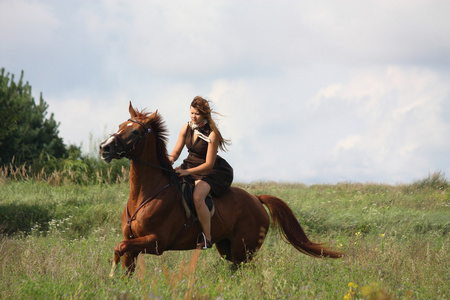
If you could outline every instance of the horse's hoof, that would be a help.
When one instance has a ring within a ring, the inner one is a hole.
[[[118,266],[116,263],[117,262],[113,262],[113,263],[110,274],[109,275],[110,278],[113,278],[117,270]]]
[[[116,253],[115,254],[112,265],[111,271],[109,275],[111,278],[114,277],[115,273],[116,273],[118,268],[119,268],[120,257],[121,256]]]

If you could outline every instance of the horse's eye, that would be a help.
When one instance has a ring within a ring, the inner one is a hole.
[[[132,134],[137,135],[141,134],[140,133],[140,131],[138,130],[134,130],[133,129]]]

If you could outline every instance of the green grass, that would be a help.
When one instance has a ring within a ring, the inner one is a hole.
[[[271,194],[285,200],[293,210],[311,240],[318,242],[328,242],[331,247],[346,253],[343,259],[316,259],[301,254],[283,241],[277,230],[270,230],[263,247],[252,263],[234,268],[213,249],[199,252],[193,251],[167,252],[160,256],[140,255],[135,276],[121,280],[120,274],[112,279],[108,277],[115,247],[121,240],[120,217],[128,195],[128,183],[120,183],[113,185],[53,185],[45,182],[29,181],[0,180],[0,299],[46,299],[50,298],[81,299],[171,299],[201,298],[220,299],[355,299],[386,299],[390,298],[411,299],[450,299],[449,240],[450,218],[450,187],[442,177],[433,180],[434,175],[409,185],[350,184],[304,186],[300,184],[265,183],[235,184],[254,194]]]

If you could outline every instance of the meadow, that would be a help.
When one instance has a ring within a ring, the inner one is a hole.
[[[402,185],[388,185],[372,183],[343,183],[332,185],[311,185],[265,182],[234,184],[254,194],[271,194],[284,200],[293,210],[311,240],[326,243],[332,248],[346,253],[342,259],[314,258],[302,254],[284,242],[276,228],[271,228],[259,253],[252,262],[236,267],[221,259],[215,248],[205,251],[165,252],[162,256],[140,255],[134,276],[130,278],[109,277],[114,247],[121,241],[120,217],[128,196],[128,184],[125,176],[114,183],[81,184],[53,178],[18,178],[4,173],[0,179],[0,299],[270,299],[450,299],[449,239],[450,219],[450,184],[441,173],[431,174],[420,181]]]

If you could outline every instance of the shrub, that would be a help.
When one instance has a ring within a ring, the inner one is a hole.
[[[410,187],[417,189],[428,189],[441,190],[445,190],[449,188],[449,183],[446,178],[444,173],[440,171],[438,171],[431,174],[430,174],[425,178],[421,180],[416,181],[410,185],[412,186]]]

